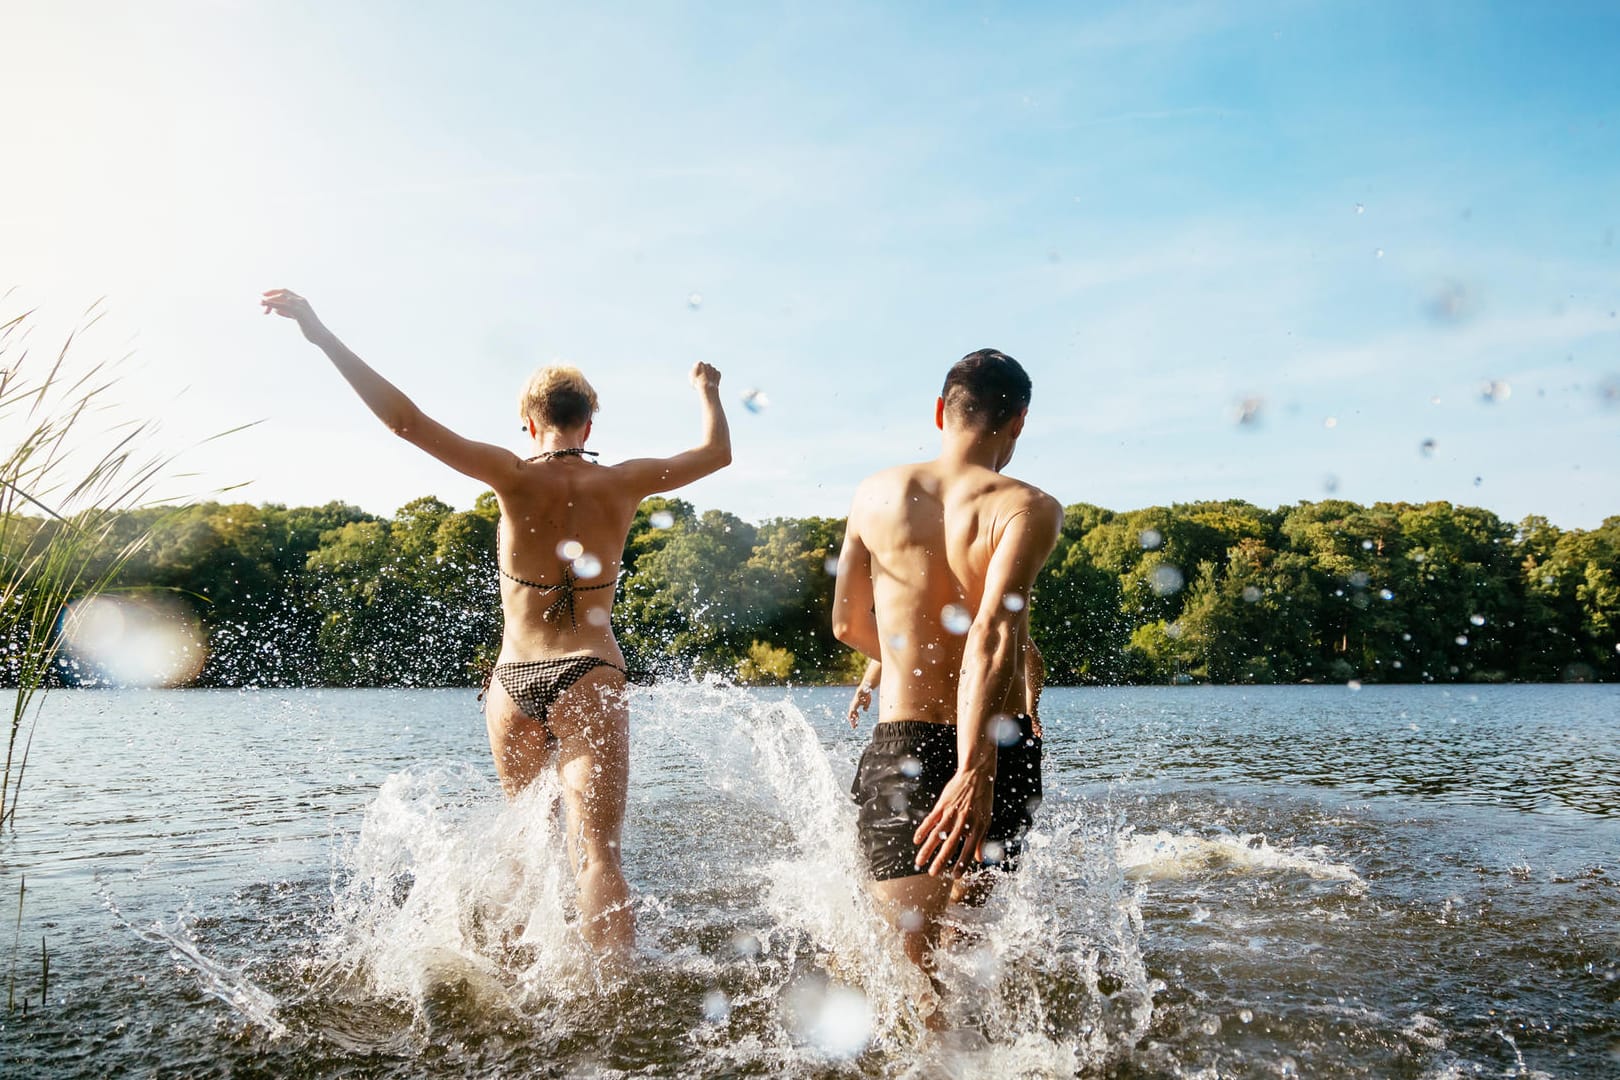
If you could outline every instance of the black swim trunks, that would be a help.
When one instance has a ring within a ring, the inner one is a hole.
[[[914,721],[893,721],[876,724],[871,742],[862,755],[851,791],[859,807],[858,829],[860,842],[875,880],[890,880],[925,872],[914,865],[918,847],[912,840],[914,832],[934,806],[942,790],[957,770],[957,729],[951,725]],[[1005,745],[998,745],[991,825],[981,850],[985,865],[1015,870],[1023,840],[1042,797],[1041,768],[1042,744],[1028,716],[1018,716],[1016,739],[1009,728]]]

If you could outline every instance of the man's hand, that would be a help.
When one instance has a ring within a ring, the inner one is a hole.
[[[944,787],[934,807],[915,832],[912,841],[920,846],[914,865],[935,877],[948,872],[955,876],[975,868],[980,860],[980,848],[988,829],[993,807],[993,774],[959,770]]]
[[[693,365],[690,375],[690,380],[693,386],[705,395],[717,395],[721,374],[717,369],[708,363],[698,362]]]
[[[872,701],[872,687],[863,683],[857,689],[848,711],[848,719],[852,728],[857,728],[861,713],[869,709]]]
[[[260,302],[266,315],[273,313],[296,320],[307,339],[313,342],[326,330],[315,314],[307,299],[288,289],[273,289],[263,293]]]

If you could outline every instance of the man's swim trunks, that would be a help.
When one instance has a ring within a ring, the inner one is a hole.
[[[957,729],[951,725],[914,721],[892,721],[877,724],[859,763],[851,792],[859,806],[858,835],[874,879],[884,881],[921,873],[914,861],[919,848],[912,840],[914,832],[934,806],[942,790],[957,770]],[[1042,744],[1028,716],[1017,716],[1017,737],[998,741],[992,819],[982,850],[985,865],[1015,870],[1024,837],[1042,797],[1041,768]]]

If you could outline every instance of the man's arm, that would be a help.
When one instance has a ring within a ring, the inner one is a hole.
[[[279,289],[265,292],[260,300],[267,314],[272,312],[296,320],[307,340],[319,347],[366,405],[390,430],[458,471],[501,490],[520,464],[519,456],[504,448],[467,439],[426,415],[409,397],[364,362],[321,322],[306,299],[289,290]]]
[[[644,496],[668,491],[685,486],[730,464],[732,460],[729,427],[719,395],[720,372],[709,364],[700,362],[693,365],[690,380],[701,396],[703,434],[701,442],[691,449],[667,458],[633,459],[614,466],[615,471],[628,479],[629,486]]]
[[[832,614],[833,633],[838,640],[875,661],[881,657],[881,645],[874,605],[871,555],[860,535],[857,522],[861,496],[858,492],[847,523],[844,541],[838,563]]]
[[[852,728],[857,728],[861,712],[869,709],[872,699],[872,693],[880,683],[882,666],[880,659],[871,659],[866,667],[848,711],[848,719]]]
[[[1043,736],[1042,727],[1039,715],[1039,704],[1045,681],[1046,671],[1042,655],[1034,643],[1026,624],[1026,639],[1024,649],[1025,692],[1024,699],[1024,711],[1031,719],[1033,734],[1038,738]]]
[[[1010,695],[1018,668],[1018,653],[1027,637],[1028,601],[1036,575],[1055,546],[1062,520],[1061,507],[1050,497],[1038,493],[1007,523],[989,561],[983,593],[965,644],[958,686],[957,713],[958,769],[913,837],[920,847],[915,864],[932,875],[969,870],[980,858],[979,849],[990,821],[996,760],[995,722]],[[1007,596],[1017,596],[1023,603],[1006,604]]]

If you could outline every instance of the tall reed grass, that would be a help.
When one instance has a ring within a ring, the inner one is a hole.
[[[120,512],[142,504],[172,457],[150,450],[155,420],[121,418],[117,392],[122,358],[78,363],[75,344],[101,317],[98,303],[88,310],[60,345],[42,355],[30,342],[34,311],[24,311],[0,323],[0,563],[0,645],[5,651],[0,683],[15,686],[0,791],[0,827],[14,826],[32,735],[28,709],[47,684],[60,644],[59,625],[67,603],[105,591],[126,561],[144,545],[148,533],[120,530]]]

